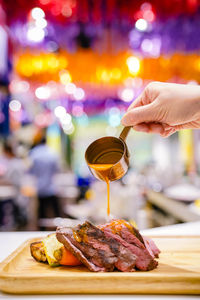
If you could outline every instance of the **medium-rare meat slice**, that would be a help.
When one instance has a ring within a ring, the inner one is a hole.
[[[101,250],[110,251],[114,254],[117,259],[115,262],[115,267],[121,271],[125,272],[126,271],[135,271],[134,267],[135,267],[136,256],[132,254],[132,252],[126,248],[120,243],[114,239],[105,236],[104,232],[95,226],[89,223],[90,222],[85,222],[87,229],[88,229],[86,234],[87,236],[87,244],[95,248],[100,248]],[[79,237],[85,225],[82,225],[81,229],[78,233]],[[105,252],[105,256],[106,258],[106,254]]]
[[[135,265],[137,257],[128,249],[115,239],[112,238],[105,235],[107,239],[109,239],[111,243],[110,246],[113,252],[117,257],[117,260],[115,264],[115,267],[119,270],[123,272],[131,272],[135,271]]]
[[[104,232],[107,237],[111,237],[119,242],[125,247],[130,250],[133,254],[137,256],[136,263],[136,267],[141,270],[145,271],[154,269],[157,265],[158,264],[156,260],[154,260],[154,255],[153,251],[148,251],[148,250],[145,245],[145,243],[142,237],[139,233],[137,229],[135,229],[132,225],[127,222],[123,220],[115,220],[110,223],[100,226]]]
[[[151,238],[144,236],[146,237],[143,237],[145,244],[146,248],[148,249],[149,253],[151,253],[154,255],[152,256],[158,258],[160,253],[160,251],[154,242]]]
[[[129,243],[124,239],[117,234],[112,233],[112,230],[108,228],[106,228],[105,227],[104,232],[107,237],[111,237],[122,244],[125,247],[131,251],[137,257],[136,261],[136,265],[137,269],[145,271],[151,270],[155,268],[156,268],[157,264],[158,264],[149,253],[145,247],[141,248],[133,244]]]
[[[97,226],[101,229],[107,228],[110,228],[113,232],[114,233],[119,233],[121,232],[123,228],[128,229],[140,242],[144,244],[144,241],[142,235],[140,234],[138,229],[137,229],[128,222],[124,220],[118,220],[120,219],[115,220],[115,219],[111,221],[111,222]]]
[[[147,241],[144,237],[144,240],[145,246],[149,253],[154,259],[155,257],[155,256],[149,244],[149,242],[147,242]]]
[[[134,271],[136,256],[128,249],[115,239],[106,236],[103,231],[98,228],[90,223],[86,221],[85,223],[74,228],[58,228],[56,235],[58,240],[69,250],[84,264],[92,271],[112,271],[115,267],[122,271]]]
[[[133,230],[123,225],[121,228],[120,236],[124,239],[129,243],[133,244],[141,248],[145,247],[149,253],[153,258],[158,258],[159,256],[160,251],[155,244],[150,238],[146,237],[142,237],[143,242],[142,242],[136,238],[138,237],[134,235],[136,231],[136,229],[132,226],[135,229]]]
[[[75,244],[79,244],[73,239],[73,232],[71,228],[63,227],[65,228],[57,228],[56,232],[56,236],[58,240],[59,241],[64,245],[66,249],[67,249],[84,264],[90,271],[97,272],[105,272],[106,270],[106,268],[102,267],[100,267],[92,263],[92,261],[85,256],[80,249],[82,247],[79,247]]]

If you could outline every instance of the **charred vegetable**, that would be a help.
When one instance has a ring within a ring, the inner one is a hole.
[[[38,241],[40,242],[35,242],[31,243],[30,248],[31,254],[34,259],[39,262],[47,262],[47,259],[45,254],[44,247],[42,241]]]
[[[34,259],[39,262],[48,262],[48,263],[51,267],[55,267],[61,265],[73,266],[80,265],[81,263],[74,255],[63,246],[63,244],[58,241],[56,237],[56,234],[50,234],[45,238],[41,241],[32,243],[30,247],[31,254]]]

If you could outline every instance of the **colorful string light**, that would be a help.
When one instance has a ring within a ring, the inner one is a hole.
[[[52,53],[41,53],[37,55],[36,54],[26,53],[19,55],[15,62],[14,66],[16,73],[22,77],[32,81],[45,82],[52,80],[59,82],[65,85],[66,91],[70,93],[75,88],[74,84],[81,82],[98,84],[117,85],[123,85],[128,78],[141,77],[142,79],[151,80],[169,81],[176,80],[181,81],[194,80],[200,83],[200,59],[198,54],[187,54],[175,53],[169,57],[161,56],[157,58],[153,58],[149,57],[141,58],[133,55],[133,53],[123,52],[116,54],[111,59],[107,53],[100,55],[90,50],[87,51],[80,51],[75,54],[70,54],[64,51],[60,54]],[[73,84],[71,82],[73,79]]]

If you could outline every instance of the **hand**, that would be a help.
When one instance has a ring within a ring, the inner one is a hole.
[[[200,128],[200,86],[157,82],[153,82],[148,84],[142,93],[130,106],[122,119],[122,124],[125,126],[132,126],[135,130],[139,131],[157,133],[164,137],[168,137],[169,136],[178,130],[183,129],[195,129]]]

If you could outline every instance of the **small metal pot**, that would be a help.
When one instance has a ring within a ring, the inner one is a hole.
[[[101,172],[95,169],[90,167],[90,165],[101,164],[110,164],[112,165],[107,174],[107,179],[110,181],[114,181],[119,179],[123,177],[126,173],[128,169],[129,165],[129,154],[127,146],[125,141],[128,134],[131,128],[132,127],[125,127],[120,134],[119,138],[113,137],[109,137],[111,136],[101,138],[96,140],[90,144],[85,153],[85,158],[89,168],[91,172],[96,178],[100,180],[104,180],[102,177]]]

